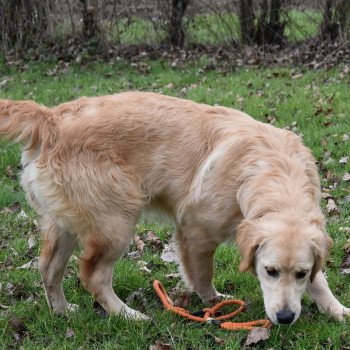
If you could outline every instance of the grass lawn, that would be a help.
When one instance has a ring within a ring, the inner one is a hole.
[[[349,183],[341,179],[350,169],[350,161],[341,158],[350,156],[350,136],[349,73],[343,66],[336,69],[312,71],[282,68],[267,69],[243,68],[236,70],[219,66],[213,69],[208,59],[204,58],[196,62],[184,64],[161,61],[130,64],[119,61],[110,64],[94,62],[83,66],[47,63],[30,63],[20,69],[0,67],[0,98],[29,99],[51,106],[81,96],[103,95],[128,90],[147,90],[191,99],[200,102],[223,105],[240,109],[262,121],[273,120],[276,126],[290,128],[303,135],[304,143],[311,148],[319,163],[323,189],[331,195],[339,210],[327,213],[325,199],[323,203],[327,216],[329,233],[335,241],[326,270],[331,289],[343,304],[350,306],[350,277],[339,273],[339,266],[344,256],[343,247],[350,235],[342,228],[350,226]],[[167,290],[171,290],[179,280],[166,278],[167,274],[176,272],[176,264],[163,262],[160,257],[160,250],[147,245],[140,260],[148,263],[152,273],[141,272],[138,261],[127,257],[117,263],[113,287],[124,301],[130,293],[141,287],[147,304],[137,301],[132,305],[154,319],[154,323],[135,323],[116,317],[104,318],[93,309],[93,300],[79,283],[77,258],[71,259],[64,282],[67,299],[81,306],[76,314],[61,316],[51,314],[46,303],[38,270],[34,268],[17,269],[38,256],[40,246],[36,223],[37,216],[27,205],[18,180],[20,153],[20,147],[1,141],[0,149],[0,349],[85,349],[147,349],[158,340],[177,350],[240,349],[247,335],[245,331],[224,331],[214,326],[187,322],[179,317],[164,312],[152,289],[152,281],[156,278],[162,281]],[[350,349],[350,320],[340,324],[321,314],[306,296],[301,317],[294,326],[272,326],[270,339],[259,345],[259,349]],[[239,320],[262,319],[265,315],[262,297],[257,281],[252,275],[238,273],[239,258],[234,245],[224,245],[217,251],[215,282],[219,291],[229,293],[248,302],[248,310]],[[166,244],[172,233],[172,225],[142,220],[135,230],[143,238],[148,231],[154,231]],[[191,307],[195,310],[202,308],[199,300],[193,296]],[[15,317],[22,321],[26,329],[12,325]],[[213,336],[221,338],[224,344],[218,344]],[[17,209],[12,205],[20,202]]]

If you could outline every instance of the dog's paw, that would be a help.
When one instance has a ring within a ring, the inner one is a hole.
[[[150,321],[151,319],[151,318],[140,312],[135,310],[128,307],[126,308],[124,308],[120,314],[126,318],[131,320],[140,321]]]
[[[344,307],[341,312],[334,315],[335,319],[339,321],[343,321],[348,317],[350,317],[350,308],[346,308]]]
[[[63,305],[59,305],[52,308],[52,310],[55,314],[62,315],[66,314],[67,313],[74,313],[78,311],[79,307],[77,304],[73,304],[67,303]]]
[[[65,311],[69,313],[74,313],[78,311],[79,307],[79,305],[75,304],[71,304],[69,302],[65,310]]]
[[[216,292],[216,295],[213,297],[209,299],[205,300],[202,299],[203,303],[206,304],[211,305],[211,306],[216,304],[224,300],[231,299],[232,299],[232,296],[219,293],[220,292]]]

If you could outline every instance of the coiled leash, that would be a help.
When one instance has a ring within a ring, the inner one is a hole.
[[[241,329],[250,330],[259,326],[265,328],[271,326],[272,324],[268,319],[264,319],[248,322],[225,322],[221,320],[230,319],[245,310],[246,304],[244,301],[238,300],[225,300],[217,304],[211,308],[205,308],[192,314],[184,308],[175,306],[174,303],[167,294],[160,281],[154,280],[153,286],[156,292],[166,309],[187,319],[199,322],[208,322],[212,324],[219,325],[221,328],[229,330],[237,330]],[[221,308],[228,305],[232,305],[233,304],[239,305],[238,309],[226,315],[218,315]]]

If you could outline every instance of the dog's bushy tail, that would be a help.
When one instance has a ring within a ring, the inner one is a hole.
[[[47,107],[38,105],[38,104],[32,101],[13,101],[0,99],[0,136],[16,142],[22,142],[27,145],[27,149],[31,149],[45,143],[57,134],[56,129],[55,116],[52,110]]]

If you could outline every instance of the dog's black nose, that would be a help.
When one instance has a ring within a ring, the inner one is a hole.
[[[295,314],[295,313],[289,310],[283,310],[276,313],[277,319],[280,324],[289,324],[294,320]]]

